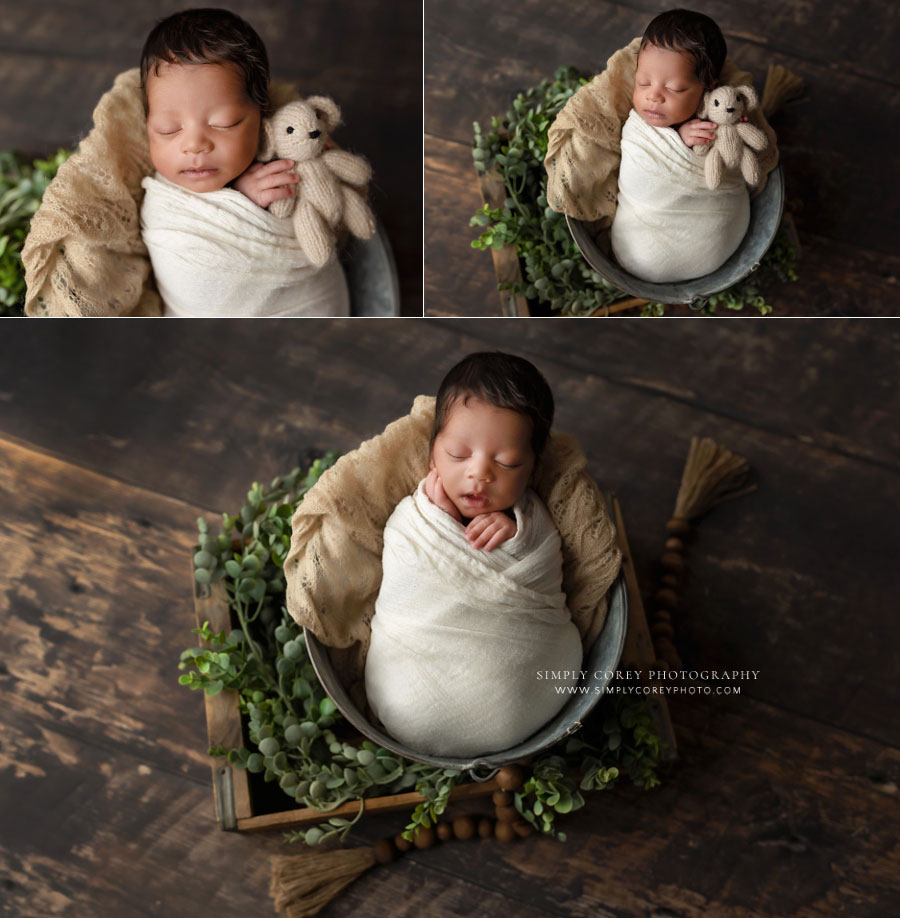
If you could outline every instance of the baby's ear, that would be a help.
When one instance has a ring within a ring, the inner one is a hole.
[[[340,109],[337,105],[331,98],[323,96],[311,96],[304,101],[316,111],[317,116],[323,120],[330,135],[340,123],[340,118],[341,114]]]
[[[756,93],[752,86],[747,85],[743,85],[736,88],[736,96],[744,100],[745,107],[745,111],[749,112],[757,108],[758,104],[758,98]]]

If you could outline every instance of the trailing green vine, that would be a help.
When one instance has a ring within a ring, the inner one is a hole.
[[[22,316],[26,291],[21,252],[30,227],[31,219],[40,205],[44,192],[60,166],[72,153],[60,149],[55,155],[46,160],[39,159],[32,161],[12,151],[0,151],[0,316]]]
[[[552,78],[517,95],[508,111],[501,117],[492,117],[490,129],[485,131],[478,122],[474,123],[473,157],[476,171],[483,175],[496,168],[507,194],[502,206],[493,208],[485,204],[469,221],[481,230],[471,247],[483,250],[515,245],[524,279],[516,284],[500,283],[498,289],[507,290],[562,315],[581,316],[601,311],[626,295],[586,264],[567,228],[565,217],[547,206],[545,161],[548,129],[566,102],[589,79],[573,67],[560,67]],[[773,280],[796,281],[793,266],[798,256],[782,227],[756,273],[723,292],[707,298],[699,312],[712,315],[720,309],[739,311],[752,308],[764,315],[772,311],[762,293]],[[643,308],[642,316],[657,316],[665,314],[664,304],[650,303]]]
[[[203,518],[198,519],[198,541],[194,553],[194,578],[203,587],[220,583],[238,625],[230,630],[213,631],[208,622],[192,630],[204,643],[181,653],[179,683],[210,695],[235,690],[253,748],[211,747],[208,752],[275,784],[297,805],[319,810],[325,818],[317,825],[284,834],[287,839],[314,846],[345,837],[363,815],[366,798],[416,791],[422,796],[403,834],[409,841],[420,827],[430,828],[445,811],[453,788],[469,778],[460,771],[406,760],[353,732],[315,675],[302,630],[285,610],[283,564],[290,548],[291,518],[306,493],[337,458],[331,452],[302,472],[299,468],[273,480],[267,488],[254,482],[239,513],[223,515],[222,530],[214,536]],[[584,805],[581,790],[596,790],[614,784],[623,766],[640,786],[654,786],[659,747],[653,723],[639,701],[628,706],[605,696],[598,706],[614,730],[591,740],[571,738],[534,763],[528,781],[516,798],[516,807],[537,829],[562,839],[553,819]],[[329,814],[345,803],[359,803],[353,818]],[[580,774],[580,789],[570,775]]]

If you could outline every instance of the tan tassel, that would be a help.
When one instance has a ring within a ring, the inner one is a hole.
[[[684,539],[691,531],[690,521],[700,516],[717,504],[755,490],[755,485],[748,484],[750,469],[746,460],[732,453],[712,440],[693,438],[685,465],[672,519],[666,525],[667,538],[660,565],[664,572],[660,581],[662,585],[654,597],[656,609],[650,623],[650,630],[656,656],[654,668],[659,670],[682,669],[682,662],[674,643],[675,636],[673,614],[678,608],[678,582],[685,568],[684,553]]]
[[[346,887],[377,862],[374,847],[357,847],[349,849],[337,849],[326,851],[312,851],[294,856],[281,856],[273,858],[269,894],[273,898],[276,910],[283,913],[286,918],[305,918],[316,914]]]
[[[750,470],[747,461],[707,438],[699,439],[695,437],[692,441],[675,504],[674,519],[687,521],[697,518],[719,503],[741,496],[755,490],[755,485],[747,485]]]
[[[801,77],[780,65],[769,64],[767,75],[760,106],[767,119],[782,108],[786,103],[801,96],[804,91],[804,83]]]

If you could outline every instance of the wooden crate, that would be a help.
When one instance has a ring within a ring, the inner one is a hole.
[[[223,829],[249,832],[276,829],[286,829],[318,823],[332,816],[354,816],[360,804],[352,801],[324,814],[312,808],[291,807],[279,812],[262,813],[251,789],[251,779],[246,769],[234,768],[223,759],[211,759],[217,817]],[[635,574],[619,502],[611,495],[610,504],[617,530],[618,543],[623,553],[623,567],[629,606],[627,634],[619,669],[639,670],[646,685],[647,671],[653,668],[655,656]],[[213,696],[204,695],[209,745],[231,749],[245,745],[244,727],[236,693],[226,691]],[[231,612],[222,590],[194,582],[194,610],[198,628],[207,620],[213,632],[228,631],[232,628]],[[667,745],[664,762],[676,756],[675,738],[664,696],[647,696],[661,738]],[[416,791],[397,795],[365,798],[366,812],[410,811],[423,799]],[[485,782],[461,785],[452,791],[451,801],[460,802],[489,795],[498,788],[496,779]],[[276,784],[266,785],[282,795]],[[283,794],[286,807],[289,798]]]

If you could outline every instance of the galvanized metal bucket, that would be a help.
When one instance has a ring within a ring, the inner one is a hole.
[[[679,283],[661,284],[647,282],[628,273],[604,255],[582,222],[570,217],[566,217],[569,230],[581,253],[590,266],[607,281],[632,296],[666,304],[687,304],[694,310],[702,307],[704,299],[736,284],[758,268],[762,258],[772,243],[781,223],[784,201],[784,180],[781,165],[769,173],[765,189],[751,201],[751,210],[748,230],[738,248],[720,268],[707,275]]]
[[[523,760],[542,752],[580,728],[584,719],[601,698],[620,659],[627,629],[628,607],[624,576],[621,571],[608,594],[608,610],[604,627],[582,663],[581,669],[587,673],[587,678],[578,685],[587,688],[584,693],[573,694],[557,715],[547,724],[520,744],[509,749],[473,758],[440,757],[423,754],[407,747],[372,724],[361,713],[336,675],[326,648],[307,628],[304,632],[311,661],[322,686],[344,716],[359,732],[375,743],[407,759],[442,767],[468,771],[474,780],[487,780],[502,765]]]
[[[389,240],[382,224],[378,220],[375,235],[366,241],[351,236],[340,253],[340,260],[344,269],[349,290],[351,315],[355,317],[391,317],[400,315],[400,294],[396,266]]]

